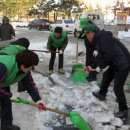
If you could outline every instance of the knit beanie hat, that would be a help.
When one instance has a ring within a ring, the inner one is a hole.
[[[19,39],[9,44],[18,45],[20,45],[26,48],[28,48],[30,44],[30,41],[26,38],[19,38]]]

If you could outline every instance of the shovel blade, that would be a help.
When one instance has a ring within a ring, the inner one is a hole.
[[[70,112],[70,118],[72,122],[75,126],[81,130],[91,130],[91,129],[88,123],[81,117],[79,113],[75,112]]]
[[[75,64],[74,66],[73,64],[72,71],[72,80],[77,83],[79,82],[84,83],[82,82],[86,82],[86,71],[85,73],[84,68],[82,64]]]

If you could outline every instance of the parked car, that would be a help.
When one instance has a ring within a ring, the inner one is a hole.
[[[29,23],[28,28],[30,29],[35,28],[39,30],[44,29],[45,29],[49,30],[49,26],[50,24],[48,20],[46,19],[35,19]]]
[[[56,28],[55,27],[59,26],[63,28],[65,31],[70,32],[74,32],[74,22],[72,20],[66,19],[61,19],[63,20],[58,20],[54,23],[50,25],[50,31],[52,31]]]

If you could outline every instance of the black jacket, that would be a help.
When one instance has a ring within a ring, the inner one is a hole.
[[[117,39],[113,37],[111,32],[102,30],[95,34],[93,41],[94,45],[97,49],[100,55],[100,59],[99,66],[101,69],[105,68],[107,65],[112,66],[110,65],[114,65],[116,69],[121,70],[128,68],[130,68],[130,54],[126,47]]]
[[[95,51],[96,49],[93,44],[89,43],[88,39],[86,38],[84,38],[84,42],[86,49],[86,66],[92,66],[93,62],[93,61],[95,58],[93,56],[94,49]]]

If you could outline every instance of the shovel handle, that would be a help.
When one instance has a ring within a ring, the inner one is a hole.
[[[78,40],[77,38],[76,49],[76,61],[78,64]]]
[[[43,76],[47,77],[47,76],[40,72],[35,69],[36,70],[32,70],[32,72],[40,74]]]
[[[96,69],[91,69],[91,71],[96,71]]]
[[[67,117],[69,116],[69,113],[63,112],[56,109],[54,109],[46,107],[46,110],[57,113],[61,115],[63,115]]]
[[[65,112],[59,111],[59,110],[46,107],[46,110],[57,113],[61,115],[63,115],[67,117],[69,116],[69,114]],[[37,103],[33,102],[28,102],[29,105],[39,108],[39,105]]]
[[[32,71],[35,73],[41,74],[43,76],[48,77],[49,81],[50,80],[53,85],[57,85],[57,84],[54,80],[50,75],[48,76],[36,70]]]
[[[41,52],[50,53],[48,52],[55,53],[60,53],[58,52],[45,50],[30,50],[32,51]]]
[[[84,71],[86,69],[74,69],[77,71]],[[96,69],[91,69],[91,71],[96,71]]]
[[[39,108],[39,105],[37,103],[33,102],[28,102],[28,106],[29,105]]]

